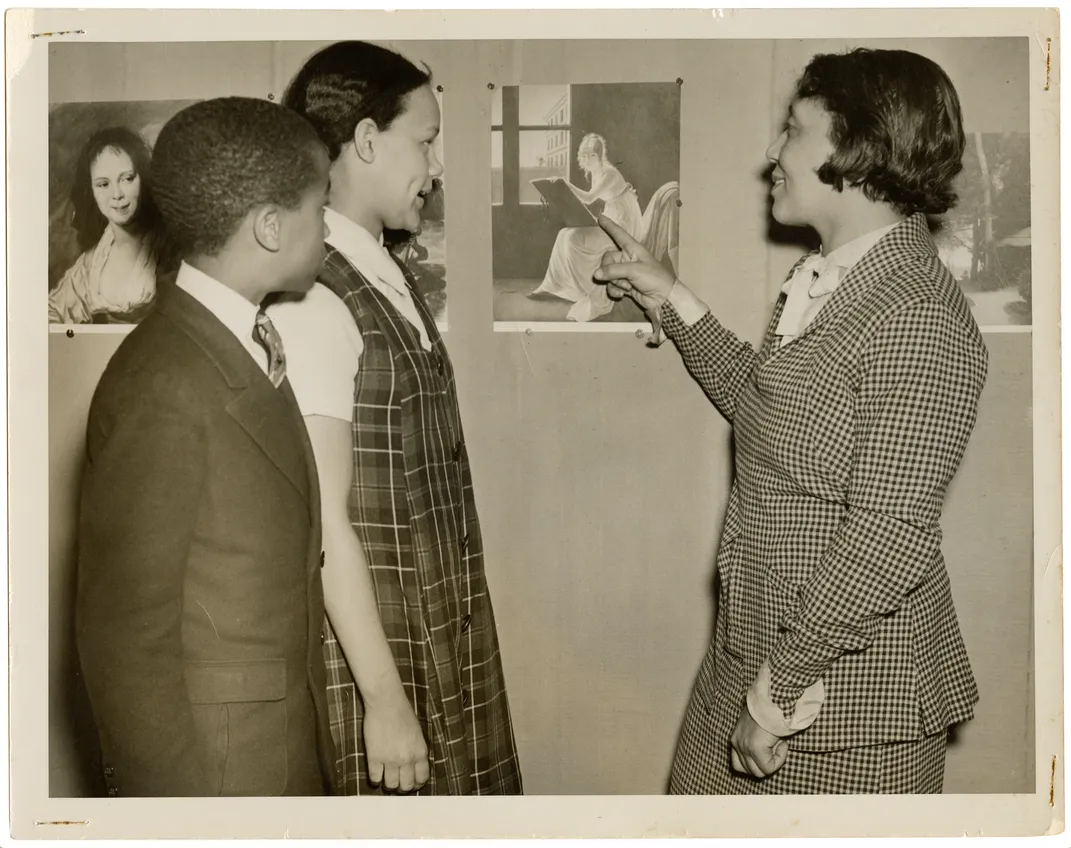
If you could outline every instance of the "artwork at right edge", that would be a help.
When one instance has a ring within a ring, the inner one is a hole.
[[[969,302],[976,321],[981,327],[1028,326],[1032,323],[1031,275],[1030,139],[1028,133],[968,133],[962,171],[956,182],[958,204],[944,216],[934,234],[940,256],[962,288]]]

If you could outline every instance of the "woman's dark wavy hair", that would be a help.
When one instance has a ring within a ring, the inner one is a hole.
[[[308,60],[291,82],[284,95],[283,104],[299,114],[311,123],[326,146],[332,162],[336,160],[347,143],[352,142],[357,124],[367,118],[372,119],[381,130],[386,130],[404,110],[408,96],[431,80],[430,67],[419,68],[402,56],[388,49],[362,41],[343,41],[323,48]]]
[[[796,99],[817,99],[831,117],[831,141],[836,151],[817,173],[820,180],[841,192],[845,185],[861,188],[869,200],[889,203],[905,216],[919,212],[938,215],[955,206],[954,178],[960,173],[965,142],[959,98],[951,80],[935,62],[909,51],[859,48],[844,54],[819,54],[810,61],[796,85]]]
[[[99,130],[88,139],[81,149],[75,165],[70,196],[73,212],[73,224],[76,231],[79,250],[83,252],[92,248],[98,243],[108,222],[97,204],[92,187],[91,166],[105,150],[112,149],[128,154],[140,179],[140,190],[138,206],[130,225],[136,230],[154,233],[159,229],[160,215],[152,189],[151,166],[152,154],[149,145],[137,132],[123,126],[114,126]]]

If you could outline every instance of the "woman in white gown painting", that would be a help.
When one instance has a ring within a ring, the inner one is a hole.
[[[547,294],[574,302],[567,315],[568,320],[583,322],[592,320],[610,312],[613,306],[604,286],[594,283],[592,276],[606,250],[614,249],[613,243],[598,225],[588,227],[560,229],[556,239],[542,284],[528,296]],[[642,214],[636,192],[607,157],[607,144],[602,135],[591,133],[582,138],[577,155],[578,165],[589,179],[591,188],[586,191],[566,181],[567,185],[586,206],[603,200],[603,213],[636,238],[641,238]]]

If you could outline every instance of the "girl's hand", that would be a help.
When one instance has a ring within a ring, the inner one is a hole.
[[[369,781],[374,785],[382,785],[385,790],[406,793],[419,789],[428,781],[430,768],[427,746],[419,723],[408,700],[404,696],[388,703],[366,702],[363,725]]]

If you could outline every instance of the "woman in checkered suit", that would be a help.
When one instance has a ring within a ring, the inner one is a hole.
[[[951,81],[934,62],[910,52],[861,50],[813,58],[799,79],[785,129],[766,153],[771,164],[773,216],[782,224],[815,229],[823,249],[800,260],[783,287],[762,345],[756,350],[721,325],[702,302],[610,221],[601,222],[620,248],[606,255],[597,277],[611,283],[611,293],[632,296],[652,317],[657,337],[672,337],[691,373],[735,429],[735,474],[718,555],[719,603],[715,637],[698,674],[673,763],[671,793],[914,793],[941,792],[948,727],[970,718],[979,696],[960,632],[940,548],[942,500],[969,440],[987,371],[987,350],[962,293],[938,257],[925,218],[953,206],[952,180],[960,172],[964,141],[959,101]]]
[[[321,480],[325,554],[323,573],[327,613],[324,637],[332,731],[338,748],[337,773],[345,794],[376,794],[386,791],[449,795],[519,794],[522,787],[493,610],[484,571],[482,539],[450,358],[431,314],[410,273],[383,246],[383,230],[419,230],[425,197],[443,171],[435,150],[441,117],[428,72],[392,51],[362,42],[339,42],[312,55],[291,83],[284,102],[315,126],[332,159],[326,263],[311,291],[300,302],[278,303],[270,312],[284,342],[291,382],[307,424]]]

